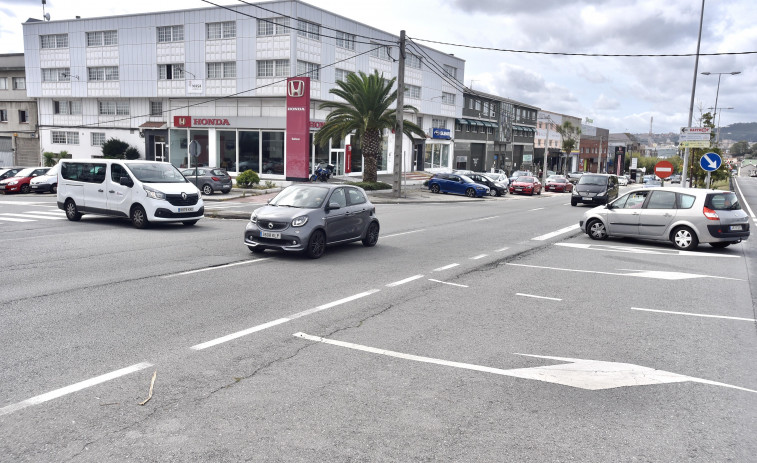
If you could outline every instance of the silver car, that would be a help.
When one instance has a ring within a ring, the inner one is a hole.
[[[254,253],[260,253],[268,249],[275,249],[294,252],[302,252],[314,259],[322,256],[327,245],[360,241],[367,247],[375,246],[378,240],[380,225],[375,213],[375,207],[368,199],[363,189],[355,186],[320,184],[295,184],[284,189],[266,205],[254,211],[244,233],[244,243]]]
[[[732,192],[715,190],[653,187],[633,190],[604,206],[596,207],[584,213],[579,223],[582,230],[595,240],[603,240],[609,236],[634,238],[663,241],[671,241],[679,250],[694,250],[700,243],[707,243],[716,248],[723,248],[747,239],[750,233],[748,216],[740,207],[737,196]]]
[[[225,170],[220,168],[204,167],[192,168],[181,170],[183,176],[198,187],[204,195],[210,195],[216,191],[220,191],[224,194],[230,193],[232,186],[232,179]]]

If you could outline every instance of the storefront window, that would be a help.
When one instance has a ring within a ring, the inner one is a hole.
[[[322,163],[324,165],[328,164],[329,158],[329,149],[328,145],[324,146],[321,146],[314,143],[314,133],[310,133],[310,142],[313,147],[313,156],[309,163],[308,172],[313,173],[315,167],[318,163]]]
[[[424,167],[427,169],[440,168],[447,168],[449,165],[449,144],[441,144],[427,143],[425,146]]]
[[[208,166],[209,158],[209,138],[207,130],[190,130],[190,143],[193,141],[197,141],[200,145],[201,149],[200,156],[196,158],[190,156],[190,167],[201,166]]]
[[[236,165],[236,131],[217,131],[216,133],[217,151],[214,165],[233,172]]]
[[[380,158],[377,164],[377,171],[386,171],[388,163],[388,138],[385,134],[382,139],[381,150]]]
[[[170,139],[169,160],[174,166],[182,168],[187,167],[188,159],[188,134],[186,129],[171,129],[169,135]]]
[[[259,131],[239,131],[239,163],[237,172],[243,172],[247,170],[252,170],[259,173],[260,171],[259,155],[260,151],[260,135]]]
[[[262,132],[262,173],[269,174],[284,175],[284,132]]]

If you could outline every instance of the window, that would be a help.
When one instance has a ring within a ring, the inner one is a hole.
[[[0,109],[0,122],[8,122],[8,119],[7,110],[3,109]]]
[[[352,34],[344,33],[346,32],[336,31],[336,46],[342,48],[350,49],[351,50],[355,50],[355,42],[356,36]]]
[[[158,65],[158,80],[181,80],[185,79],[184,70],[184,64],[165,64],[161,65]]]
[[[98,105],[99,115],[129,115],[129,106],[128,101],[98,101]]]
[[[25,85],[25,78],[23,77],[15,77],[11,80],[13,80],[13,89],[16,90],[22,90],[26,88]]]
[[[163,114],[163,110],[162,101],[150,101],[150,116],[162,116]]]
[[[257,36],[265,36],[280,35],[289,33],[289,18],[277,17],[276,18],[264,19],[257,19]]]
[[[374,48],[370,52],[370,56],[379,58],[385,60],[390,60],[389,47],[375,42],[371,42],[370,46]]]
[[[696,198],[695,196],[680,194],[679,197],[679,204],[681,209],[688,209],[692,208]]]
[[[446,119],[442,119],[432,118],[432,126],[433,128],[437,128],[446,129],[447,127],[447,121]]]
[[[95,132],[91,133],[91,145],[94,146],[101,146],[105,144],[106,138],[106,134],[104,133],[98,132]]]
[[[40,36],[41,44],[41,48],[45,49],[68,48],[68,34],[55,34],[53,35],[44,35]]]
[[[119,69],[116,65],[112,67],[92,67],[88,68],[88,81],[110,81],[119,80]]]
[[[320,66],[319,64],[302,61],[297,61],[297,74],[302,76],[303,75],[309,76],[312,80],[316,81],[320,81]]]
[[[82,115],[81,106],[81,102],[76,100],[71,101],[67,100],[63,100],[59,101],[53,101],[53,110],[54,114],[59,115]]]
[[[443,92],[442,95],[442,104],[453,105],[455,104],[456,95],[455,94]]]
[[[477,111],[481,111],[482,107],[481,102],[480,100],[476,100],[475,103],[475,110]]]
[[[28,112],[25,110],[20,110],[18,111],[19,123],[27,123],[29,122],[28,117]]]
[[[490,115],[489,114],[489,102],[484,102],[483,105],[483,114],[486,116]]]
[[[257,61],[257,77],[289,77],[289,72],[290,64],[289,60],[265,60],[263,61]]]
[[[8,81],[6,77],[0,77],[0,90],[7,90],[8,88]]]
[[[224,62],[222,63],[207,63],[207,79],[236,78],[236,62]]]
[[[157,39],[159,43],[184,41],[184,25],[178,25],[176,26],[167,26],[157,27]]]
[[[315,40],[320,40],[320,25],[298,19],[297,24],[297,34],[302,37],[304,37]]]
[[[52,144],[60,144],[79,145],[79,136],[78,132],[56,131],[51,131]]]
[[[474,110],[474,103],[473,99],[469,98],[468,99],[468,108],[472,110],[473,108]]]
[[[105,31],[87,32],[86,35],[87,47],[91,47],[110,46],[118,44],[118,33],[114,30],[109,31]]]
[[[60,68],[46,69],[42,68],[42,82],[70,82],[70,68]]]
[[[406,66],[409,67],[419,69],[421,68],[421,58],[418,56],[411,53],[407,53],[406,58]]]
[[[346,76],[352,72],[340,69],[336,69],[335,72],[335,80],[338,81],[346,81]]]
[[[210,40],[234,38],[236,37],[236,23],[232,21],[227,22],[209,23],[206,24],[206,39]]]
[[[404,96],[408,98],[420,99],[421,97],[421,88],[418,86],[411,85],[407,84],[405,84],[405,89]]]
[[[457,79],[457,68],[449,65],[444,64],[446,65],[443,65],[444,72],[449,76],[455,79]]]

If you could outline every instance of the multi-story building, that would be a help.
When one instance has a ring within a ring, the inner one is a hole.
[[[578,171],[583,172],[607,173],[608,154],[609,130],[584,124],[581,128]]]
[[[24,57],[22,53],[0,55],[0,166],[39,166],[41,162],[40,144],[37,128],[37,107],[36,100],[27,96],[24,63]]]
[[[101,155],[101,146],[108,138],[117,138],[138,148],[145,159],[169,161],[175,165],[201,164],[224,167],[232,172],[250,169],[278,178],[287,178],[287,78],[306,75],[310,80],[310,165],[323,161],[336,165],[337,173],[362,172],[362,156],[350,154],[350,140],[332,140],[327,148],[312,144],[313,133],[323,124],[327,114],[318,105],[338,98],[328,92],[350,72],[378,72],[388,78],[398,75],[398,37],[296,0],[281,0],[262,3],[98,18],[57,21],[29,21],[23,24],[28,95],[39,100],[40,136],[44,151],[68,150],[76,159]],[[459,83],[464,77],[464,60],[409,42],[405,74],[405,103],[419,108],[419,113],[405,116],[420,123],[432,135],[434,128],[451,127],[462,110],[462,94]],[[421,154],[429,169],[451,169],[454,149],[451,137],[412,141],[404,137],[403,152]],[[394,161],[394,134],[386,132],[378,171],[391,172]],[[419,156],[404,156],[403,170],[411,170]],[[199,156],[194,160],[187,150],[194,140],[200,144]]]
[[[578,170],[578,166],[580,146],[580,136],[577,140],[576,145],[570,153],[565,153],[562,149],[562,137],[557,131],[558,126],[561,126],[565,121],[569,121],[575,128],[581,129],[581,118],[557,113],[544,110],[540,110],[538,116],[538,123],[534,143],[537,156],[542,157],[546,148],[547,152],[547,169],[558,172],[574,172]]]

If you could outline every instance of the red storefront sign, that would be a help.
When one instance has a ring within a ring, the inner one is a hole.
[[[174,116],[174,127],[185,128],[191,127],[191,117],[189,116]]]
[[[174,127],[184,128],[197,127],[203,127],[230,126],[231,124],[228,118],[193,117],[189,116],[174,116]]]
[[[287,78],[286,119],[286,179],[305,181],[309,178],[308,169],[310,154],[310,77],[305,77]]]
[[[348,143],[345,148],[345,173],[351,173],[352,151],[352,146]]]

